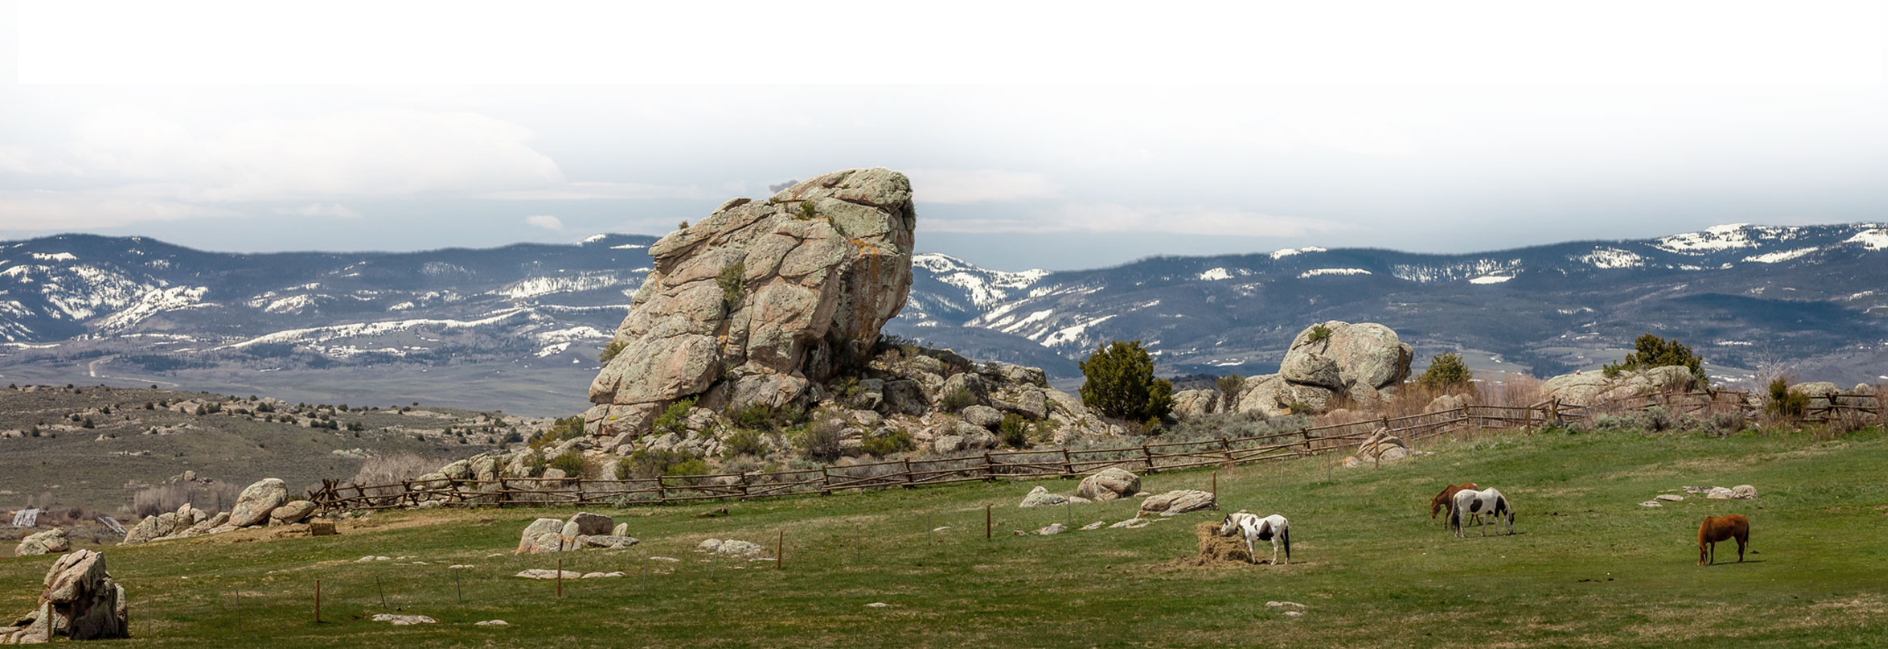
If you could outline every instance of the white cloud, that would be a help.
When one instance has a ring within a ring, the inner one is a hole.
[[[604,199],[629,200],[659,198],[712,198],[723,194],[712,192],[705,192],[691,186],[673,186],[653,184],[609,182],[572,182],[546,188],[493,192],[482,197],[501,200],[587,200]]]
[[[1055,197],[1060,190],[1042,174],[993,170],[925,169],[911,169],[904,172],[911,180],[914,190],[914,200],[919,203],[954,204],[966,204],[1004,202]]]
[[[927,231],[975,233],[1043,233],[1066,232],[1117,233],[1143,232],[1225,236],[1293,237],[1346,230],[1355,226],[1313,218],[1273,215],[1239,209],[1198,209],[1145,207],[1116,204],[1070,204],[1056,209],[1009,219],[944,219],[920,220],[919,227]]]
[[[564,229],[564,225],[559,218],[553,215],[532,215],[525,217],[524,222],[529,225],[553,231],[560,231]]]
[[[42,190],[0,191],[0,230],[31,231],[68,231],[125,226],[132,223],[230,216],[236,213],[226,208],[194,204],[147,194],[144,187],[135,187],[90,191],[48,191]]]
[[[78,126],[74,155],[89,169],[126,178],[184,182],[192,186],[189,199],[209,202],[275,200],[340,196],[386,196],[536,188],[563,184],[564,177],[554,161],[529,147],[530,132],[520,126],[474,113],[379,109],[338,112],[307,119],[258,119],[239,122],[217,133],[200,136],[159,115],[127,106],[98,110]]]
[[[315,203],[293,208],[282,208],[274,211],[279,214],[302,216],[344,218],[352,219],[362,217],[359,212],[351,208],[337,203],[333,204],[323,204]]]

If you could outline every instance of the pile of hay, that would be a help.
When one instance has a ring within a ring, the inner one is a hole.
[[[1200,522],[1193,528],[1198,542],[1199,550],[1197,555],[1176,559],[1174,563],[1182,567],[1209,568],[1232,568],[1253,565],[1252,558],[1246,549],[1242,536],[1237,534],[1229,537],[1218,535],[1219,524],[1214,522]]]

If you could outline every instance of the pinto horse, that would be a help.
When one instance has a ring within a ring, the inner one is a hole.
[[[1454,496],[1453,507],[1450,516],[1450,525],[1458,537],[1466,536],[1464,521],[1466,517],[1473,516],[1482,530],[1482,535],[1486,536],[1486,517],[1494,520],[1498,530],[1502,522],[1506,521],[1508,534],[1513,535],[1513,524],[1515,516],[1510,504],[1498,490],[1490,488],[1485,490],[1477,491],[1470,489],[1459,490]]]
[[[1458,485],[1450,485],[1444,488],[1437,496],[1432,499],[1432,521],[1445,507],[1452,515],[1454,510],[1454,498],[1456,493],[1463,490],[1478,490],[1476,483],[1468,482]]]
[[[1278,565],[1278,551],[1282,540],[1286,559],[1285,563],[1289,564],[1290,556],[1290,540],[1289,525],[1286,518],[1276,514],[1262,518],[1253,514],[1241,512],[1227,515],[1219,531],[1220,536],[1230,536],[1237,532],[1242,533],[1250,560],[1256,564],[1255,541],[1270,541],[1273,549],[1272,564]]]
[[[1698,533],[1698,544],[1700,552],[1699,565],[1715,564],[1715,546],[1717,542],[1734,539],[1738,547],[1739,562],[1743,562],[1745,550],[1749,535],[1749,527],[1747,519],[1739,514],[1717,517],[1706,517],[1700,527]]]

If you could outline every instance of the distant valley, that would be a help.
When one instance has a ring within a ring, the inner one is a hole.
[[[1717,381],[1736,380],[1765,365],[1844,384],[1884,380],[1888,362],[1888,228],[1879,223],[1816,226],[1724,226],[1657,239],[1573,242],[1478,254],[1440,255],[1332,247],[1210,257],[1156,257],[1101,270],[1008,272],[985,269],[941,253],[916,257],[912,298],[885,330],[982,358],[1039,366],[1066,384],[1079,375],[1075,362],[1104,339],[1144,339],[1171,375],[1273,372],[1293,333],[1326,319],[1385,322],[1416,347],[1419,364],[1437,351],[1461,351],[1480,372],[1524,371],[1544,375],[1597,366],[1622,354],[1634,336],[1648,331],[1690,342],[1706,356]],[[598,357],[650,265],[647,235],[600,235],[572,245],[523,244],[492,249],[388,253],[235,254],[198,251],[144,238],[62,235],[0,245],[0,383],[153,385],[316,402],[386,405],[414,402],[542,416],[580,412]]]

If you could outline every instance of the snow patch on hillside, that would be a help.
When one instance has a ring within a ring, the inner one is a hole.
[[[298,313],[307,308],[315,305],[316,296],[306,295],[296,295],[271,301],[261,309],[268,313],[279,314]]]
[[[930,271],[938,281],[964,289],[976,307],[986,308],[1008,299],[1011,292],[1029,287],[1049,274],[1047,270],[1033,269],[1017,272],[994,271],[977,267],[957,258],[937,253],[927,253],[913,257],[913,267]]]
[[[97,324],[100,332],[111,332],[124,330],[148,318],[163,312],[190,308],[200,304],[204,295],[208,292],[207,287],[183,287],[179,286],[152,290],[141,295],[137,302],[110,315]]]
[[[62,252],[60,253],[32,253],[33,258],[43,261],[76,261],[78,258],[70,253]]]
[[[1197,276],[1199,280],[1212,281],[1229,279],[1233,276],[1224,267],[1216,267],[1203,272]]]
[[[620,250],[631,250],[647,248],[647,245],[641,244],[624,244],[622,245],[612,246],[611,249]]]
[[[1633,252],[1617,248],[1597,248],[1592,252],[1579,257],[1577,260],[1600,269],[1612,269],[1639,268],[1645,265],[1646,258]]]
[[[1335,276],[1368,275],[1373,274],[1369,271],[1364,269],[1352,268],[1321,268],[1305,271],[1299,274],[1298,278],[1303,279],[1320,276]]]
[[[1793,250],[1775,252],[1746,257],[1742,261],[1771,264],[1796,259],[1817,251],[1818,247],[1809,247]]]
[[[1077,324],[1059,329],[1042,338],[1038,342],[1045,347],[1069,346],[1086,347],[1089,343],[1085,334],[1090,327],[1108,321],[1116,316],[1108,315],[1097,318],[1083,320],[1078,317]],[[1035,335],[1039,336],[1044,332],[1039,332]]]
[[[1888,249],[1888,229],[1873,229],[1860,232],[1848,239],[1843,243],[1858,243],[1868,250],[1879,250]]]
[[[1469,279],[1469,283],[1481,285],[1503,283],[1513,279],[1513,275],[1487,275],[1479,277]]]
[[[530,311],[524,308],[500,310],[485,318],[474,320],[432,319],[418,319],[345,324],[280,331],[222,346],[215,349],[239,349],[259,344],[288,342],[317,343],[344,338],[379,335],[400,331],[431,327],[445,329],[458,329],[485,326],[499,323]]]
[[[563,277],[534,277],[516,282],[492,292],[492,294],[505,296],[511,299],[526,299],[559,293],[586,291],[628,284],[631,280],[613,273],[603,272],[595,272]]]
[[[1399,279],[1423,283],[1461,280],[1492,275],[1512,274],[1521,265],[1521,260],[1515,259],[1504,261],[1484,258],[1471,261],[1435,266],[1400,264],[1392,267],[1392,275]]]
[[[1709,227],[1705,231],[1679,234],[1661,238],[1655,247],[1668,252],[1684,254],[1698,254],[1731,249],[1752,247],[1756,245],[1748,236],[1746,230],[1748,224],[1727,224]]]

